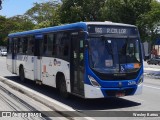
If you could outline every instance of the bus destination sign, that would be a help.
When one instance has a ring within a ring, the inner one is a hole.
[[[126,35],[130,34],[134,35],[137,34],[137,29],[133,27],[134,28],[128,27],[123,27],[117,26],[119,27],[113,26],[89,26],[88,29],[89,33],[98,34],[117,34]]]
[[[106,33],[111,34],[127,34],[127,29],[123,29],[115,28],[107,28],[106,31]],[[96,28],[95,27],[95,29],[96,29]],[[102,31],[102,33],[103,33],[103,32]]]

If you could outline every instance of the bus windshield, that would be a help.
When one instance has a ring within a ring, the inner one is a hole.
[[[136,72],[141,66],[140,47],[140,43],[139,39],[135,38],[111,38],[103,37],[105,38],[97,37],[91,37],[89,40],[89,64],[91,68],[98,72],[103,73],[125,73]]]

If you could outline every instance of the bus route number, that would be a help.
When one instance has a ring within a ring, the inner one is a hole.
[[[103,33],[102,28],[97,28],[96,26],[95,31],[97,33],[102,33],[102,31]]]

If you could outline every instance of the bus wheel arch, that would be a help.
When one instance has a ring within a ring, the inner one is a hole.
[[[58,72],[56,76],[56,87],[59,91],[60,95],[64,98],[68,98],[69,97],[69,93],[67,91],[67,87],[64,74],[62,72]]]
[[[25,82],[25,74],[23,65],[20,65],[19,68],[19,75],[20,81]]]

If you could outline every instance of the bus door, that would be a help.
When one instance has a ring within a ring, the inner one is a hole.
[[[34,80],[41,80],[41,60],[42,46],[43,35],[36,35],[35,38],[35,48],[34,63]]]
[[[71,85],[71,89],[72,93],[79,94],[77,95],[82,95],[83,97],[84,93],[84,56],[83,43],[83,39],[81,39],[81,38],[78,34],[78,33],[77,31],[77,35],[72,35],[71,40],[71,56],[70,61],[71,59],[70,70],[71,70],[70,73]]]

